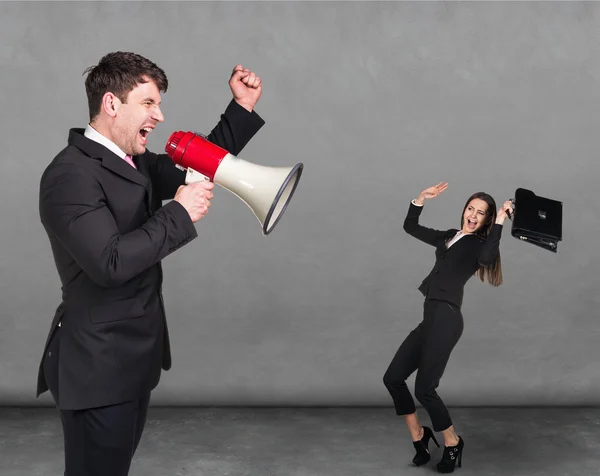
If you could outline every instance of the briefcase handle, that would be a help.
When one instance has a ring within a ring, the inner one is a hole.
[[[515,198],[508,199],[511,203],[513,207],[513,210],[516,210],[515,205]],[[512,220],[513,218],[512,213],[508,210],[506,210],[506,213],[509,219]]]

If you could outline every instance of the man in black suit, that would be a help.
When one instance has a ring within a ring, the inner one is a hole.
[[[56,266],[62,285],[62,302],[56,311],[45,346],[38,376],[37,396],[49,389],[60,412],[64,435],[66,476],[126,476],[144,427],[151,392],[158,384],[161,371],[171,368],[171,355],[162,292],[161,260],[195,238],[197,234],[194,224],[204,217],[210,205],[213,184],[208,182],[185,185],[185,172],[176,168],[167,154],[154,154],[146,149],[148,135],[164,118],[160,109],[161,93],[167,90],[168,82],[164,71],[147,59],[134,53],[118,52],[108,54],[94,67],[88,69],[85,82],[91,122],[85,129],[70,129],[67,146],[53,159],[41,178],[39,198],[40,218],[49,238]],[[253,110],[262,92],[261,80],[256,74],[238,64],[228,82],[234,97],[207,139],[236,156],[265,122]]]

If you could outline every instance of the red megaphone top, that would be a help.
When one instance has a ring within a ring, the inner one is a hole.
[[[172,133],[165,147],[165,151],[174,163],[186,169],[191,168],[200,173],[206,176],[212,181],[221,162],[228,153],[226,150],[216,145],[199,135],[193,132],[176,131]]]

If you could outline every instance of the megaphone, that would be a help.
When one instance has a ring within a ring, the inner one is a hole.
[[[303,164],[299,163],[292,167],[275,167],[263,166],[248,162],[231,154],[224,149],[207,140],[205,135],[194,132],[177,131],[172,133],[165,147],[165,151],[177,167],[187,172],[185,180],[186,184],[207,180],[214,182],[237,196],[250,208],[261,224],[263,235],[268,235],[278,223],[286,209],[296,189],[303,170]]]

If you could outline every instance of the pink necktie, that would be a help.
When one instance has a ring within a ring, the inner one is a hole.
[[[136,169],[138,169],[137,168],[133,161],[131,156],[130,155],[126,155],[125,157],[125,161],[129,163],[130,165]]]

